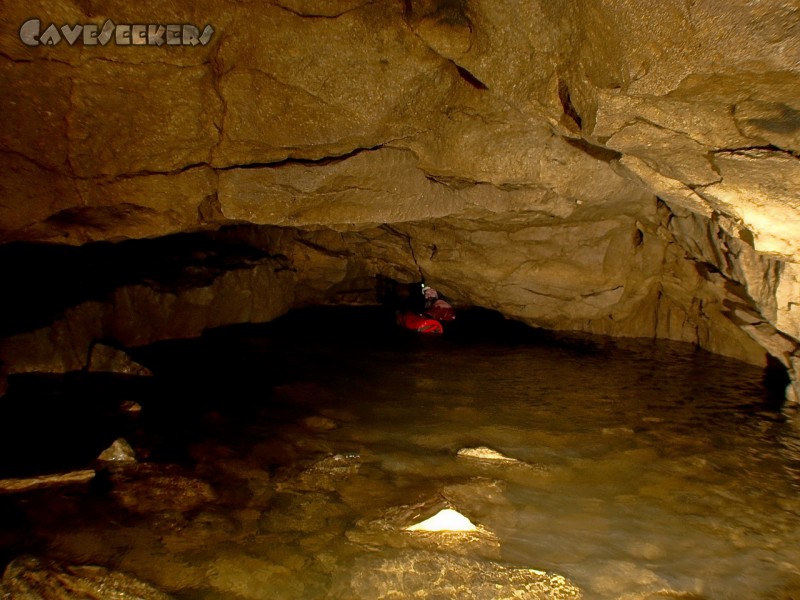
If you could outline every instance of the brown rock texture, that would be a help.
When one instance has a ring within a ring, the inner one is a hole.
[[[584,596],[579,589],[562,576],[531,569],[506,567],[497,563],[488,563],[442,553],[417,551],[397,553],[393,556],[370,556],[357,560],[348,586],[342,585],[346,595],[356,598],[373,598],[386,599],[404,596],[425,599],[447,596],[471,599],[509,598],[520,597],[535,599],[579,599]]]
[[[0,239],[78,245],[99,241],[154,238],[182,232],[223,230],[288,261],[283,267],[250,265],[218,274],[213,282],[168,292],[140,283],[120,287],[100,301],[72,306],[51,324],[16,336],[0,353],[12,371],[83,369],[89,344],[107,337],[129,347],[168,337],[196,335],[208,326],[269,319],[303,303],[351,301],[377,274],[407,282],[423,276],[459,303],[485,306],[536,326],[624,336],[653,336],[686,341],[757,364],[772,353],[798,378],[800,223],[800,11],[792,1],[633,1],[510,4],[475,0],[338,0],[321,4],[302,0],[226,4],[205,0],[183,9],[162,0],[67,2],[6,3],[0,29],[0,111]],[[191,23],[215,28],[208,44],[195,46],[23,44],[18,30],[33,16],[48,24]]]
[[[100,600],[111,597],[122,599],[169,600],[171,597],[148,584],[122,572],[113,571],[103,567],[90,565],[72,566],[38,558],[33,556],[22,556],[12,561],[5,570],[2,581],[3,589],[8,598],[28,598],[40,600],[72,600],[83,599]]]

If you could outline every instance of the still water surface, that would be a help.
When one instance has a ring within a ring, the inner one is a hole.
[[[20,402],[68,402],[81,392],[112,433],[126,436],[146,460],[167,470],[154,484],[167,486],[169,474],[207,483],[214,496],[183,504],[168,492],[146,494],[129,484],[127,501],[116,488],[137,475],[102,476],[90,487],[41,492],[3,500],[2,558],[24,552],[36,552],[73,562],[102,564],[130,572],[182,598],[330,598],[360,555],[403,548],[403,538],[379,537],[366,544],[358,529],[403,506],[446,502],[492,533],[494,547],[458,550],[477,559],[560,573],[579,586],[587,599],[639,598],[665,590],[705,599],[800,599],[800,439],[797,428],[764,405],[761,370],[677,344],[625,343],[516,335],[421,338],[395,330],[376,312],[338,311],[303,314],[271,325],[229,328],[194,340],[158,344],[136,353],[157,375],[146,383],[97,378],[75,384],[20,377],[10,398]],[[504,466],[457,458],[459,448],[487,446],[528,465]],[[66,443],[87,455],[110,440],[87,433]],[[140,417],[109,416],[109,408],[131,398],[144,406]],[[313,466],[333,456],[347,466],[329,475]]]

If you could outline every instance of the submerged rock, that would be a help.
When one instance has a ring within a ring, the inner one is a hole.
[[[349,574],[349,579],[339,582],[341,596],[362,600],[377,600],[401,598],[430,599],[457,598],[461,600],[492,600],[522,598],[533,600],[561,600],[582,598],[581,591],[562,576],[532,569],[508,567],[495,562],[479,560],[435,552],[423,551],[405,551],[397,554],[385,555],[366,555],[358,558]]]
[[[337,454],[321,459],[297,475],[286,480],[278,482],[275,487],[279,490],[334,491],[342,485],[347,477],[357,474],[361,465],[360,455],[353,453]]]
[[[303,598],[305,586],[302,578],[298,578],[295,572],[284,566],[242,553],[232,553],[219,557],[208,567],[206,575],[212,587],[226,597],[233,595],[240,598],[259,600],[266,598]]]
[[[345,516],[350,514],[350,509],[338,500],[333,494],[313,492],[299,493],[283,492],[277,494],[273,499],[267,511],[263,513],[259,521],[259,530],[263,533],[288,532],[311,533],[344,528],[346,521]]]
[[[176,469],[147,465],[137,466],[133,471],[125,470],[124,474],[112,477],[113,487],[111,494],[125,508],[133,512],[143,514],[155,513],[167,511],[188,512],[217,499],[217,495],[208,483],[200,479],[183,475]]]
[[[69,566],[31,556],[23,556],[12,561],[5,570],[2,581],[3,598],[9,600],[168,600],[172,597],[129,575],[98,566]]]

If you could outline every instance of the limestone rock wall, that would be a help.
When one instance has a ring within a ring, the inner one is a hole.
[[[187,335],[213,323],[269,318],[303,302],[343,300],[376,273],[408,281],[423,273],[459,301],[491,307],[534,325],[611,334],[676,338],[757,363],[763,347],[793,369],[800,330],[800,201],[800,9],[790,1],[670,0],[653,5],[636,0],[513,3],[482,0],[285,0],[228,3],[206,0],[182,7],[164,0],[6,3],[0,25],[0,238],[77,245],[255,224],[269,233],[238,227],[236,233],[289,258],[294,279],[274,282],[275,303],[263,311],[241,308],[267,292],[237,279],[242,292],[211,293],[226,318],[186,317],[184,329],[162,294],[152,310],[130,304],[122,291],[98,309],[167,328],[160,335]],[[135,46],[67,44],[28,46],[20,42],[19,27],[33,16],[48,24],[191,23],[215,28],[209,44],[192,46]],[[180,312],[203,312],[208,303],[191,301]],[[108,325],[91,335],[129,335]],[[51,331],[53,350],[69,342]]]

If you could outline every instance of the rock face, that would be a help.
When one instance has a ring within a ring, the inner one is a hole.
[[[31,16],[29,7],[11,3],[0,26],[0,107],[6,117],[0,132],[0,235],[4,241],[68,244],[150,238],[192,230],[236,237],[283,259],[227,268],[209,281],[169,292],[140,281],[119,286],[99,300],[71,305],[59,317],[18,334],[1,356],[13,371],[83,369],[89,344],[108,337],[128,347],[167,337],[195,335],[208,326],[271,319],[294,306],[315,302],[360,301],[376,274],[407,282],[424,276],[458,303],[486,306],[536,326],[627,336],[655,336],[686,341],[757,364],[772,353],[798,381],[800,222],[800,13],[787,2],[662,2],[655,7],[625,0],[560,4],[427,0],[314,3],[296,0],[234,6],[208,0],[186,13],[160,0],[135,4],[113,0],[88,11],[84,2],[63,2],[36,16],[48,23],[210,23],[215,33],[205,46],[23,44],[18,29]]]

